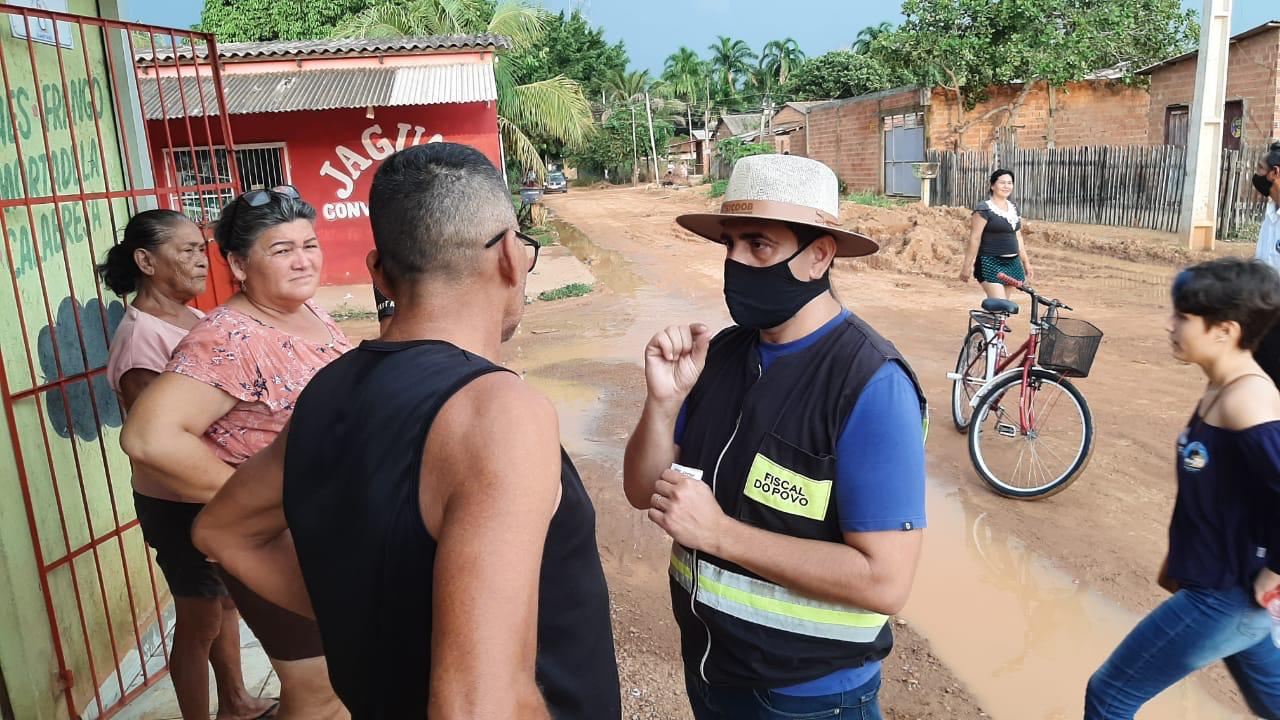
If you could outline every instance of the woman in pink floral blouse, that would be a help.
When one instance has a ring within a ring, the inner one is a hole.
[[[214,310],[179,343],[165,372],[140,397],[129,414],[121,444],[134,462],[159,470],[182,496],[208,502],[238,466],[270,443],[289,420],[298,394],[317,371],[352,347],[327,314],[311,302],[319,283],[323,259],[313,224],[315,212],[290,186],[254,191],[238,196],[223,211],[214,236],[242,290]],[[262,643],[281,681],[281,701],[276,717],[282,720],[329,720],[349,717],[330,686],[317,625],[312,621],[263,600],[224,572],[228,587],[247,623]]]

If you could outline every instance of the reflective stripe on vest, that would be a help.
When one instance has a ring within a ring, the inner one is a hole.
[[[780,630],[816,637],[858,643],[875,642],[888,617],[851,606],[826,602],[799,595],[773,583],[731,572],[700,559],[697,564],[698,578],[697,602],[744,621]],[[669,573],[687,592],[692,592],[692,554],[676,544],[672,552]]]

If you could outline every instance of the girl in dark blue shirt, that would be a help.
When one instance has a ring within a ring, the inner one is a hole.
[[[1179,490],[1169,531],[1169,549],[1158,583],[1174,595],[1140,622],[1089,681],[1085,706],[1085,719],[1128,720],[1147,701],[1188,674],[1218,660],[1224,660],[1254,715],[1280,720],[1280,651],[1269,638],[1269,619],[1261,598],[1280,582],[1280,393],[1250,353],[1280,314],[1280,276],[1264,263],[1228,257],[1194,266],[1180,273],[1173,283],[1173,310],[1167,328],[1174,358],[1201,367],[1208,386],[1177,442],[1175,464]]]

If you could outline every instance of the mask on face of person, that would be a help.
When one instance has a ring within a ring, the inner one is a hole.
[[[1256,190],[1265,197],[1269,197],[1274,185],[1274,181],[1269,180],[1266,175],[1258,174],[1254,174],[1252,178],[1252,183]]]
[[[785,260],[767,267],[755,267],[729,259],[725,261],[724,290],[727,305],[734,322],[740,326],[757,330],[778,327],[797,314],[804,306],[830,288],[829,273],[816,280],[806,281],[796,278],[787,264],[806,249],[806,244]]]

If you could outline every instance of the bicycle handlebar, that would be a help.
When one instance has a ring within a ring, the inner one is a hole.
[[[1049,299],[1042,296],[1024,282],[1011,277],[1002,272],[997,274],[997,279],[1007,286],[1021,290],[1029,294],[1040,303],[1053,308],[1061,308],[1070,311],[1074,309],[1057,299]]]

